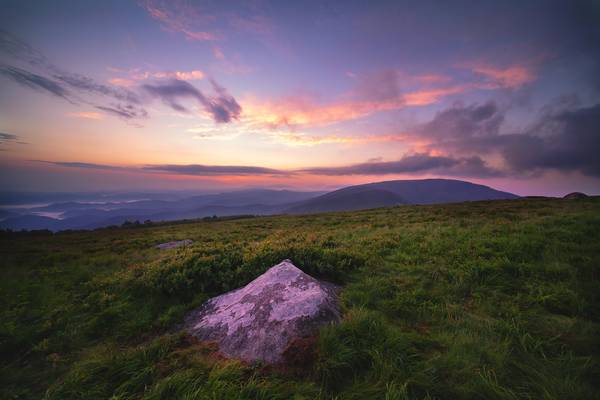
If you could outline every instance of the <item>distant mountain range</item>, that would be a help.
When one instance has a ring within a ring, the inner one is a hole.
[[[200,218],[210,216],[298,214],[356,210],[408,204],[425,204],[518,198],[514,194],[498,191],[488,187],[458,180],[427,179],[423,180],[404,180],[388,181],[352,186],[326,193],[320,192],[302,192],[283,190],[248,190],[217,194],[189,195],[150,194],[138,193],[111,195],[72,194],[50,195],[49,199],[59,201],[33,206],[0,206],[0,229],[24,230],[47,229],[55,231],[70,229],[88,229],[121,224],[127,221],[164,221]],[[28,195],[28,199],[43,203],[43,195]],[[14,203],[19,196],[11,195]]]

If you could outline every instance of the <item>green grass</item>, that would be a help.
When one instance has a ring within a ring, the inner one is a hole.
[[[0,353],[0,398],[18,399],[428,399],[600,399],[600,198],[574,201],[534,199],[433,206],[407,206],[358,212],[209,221],[54,234],[0,233]],[[321,330],[315,364],[294,373],[219,358],[211,347],[194,341],[174,329],[186,313],[210,297],[245,284],[285,257],[310,274],[342,284],[343,323]],[[189,238],[195,242],[189,248],[163,251],[153,248],[158,243]]]

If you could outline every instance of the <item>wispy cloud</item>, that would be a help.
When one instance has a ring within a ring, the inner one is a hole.
[[[94,94],[98,94],[116,99],[117,100],[135,104],[142,103],[138,95],[131,91],[124,88],[110,86],[96,82],[91,78],[78,74],[64,72],[66,73],[56,73],[52,76],[58,81],[59,81],[73,89]]]
[[[4,133],[0,132],[0,143],[11,141],[16,141],[18,138],[18,136],[13,134]]]
[[[444,175],[453,176],[458,175],[476,177],[500,176],[501,172],[493,169],[486,165],[484,161],[477,157],[463,158],[455,158],[448,156],[437,156],[423,153],[407,155],[396,161],[372,161],[364,163],[335,167],[320,167],[303,169],[299,172],[317,175],[343,176],[348,175],[372,175],[409,174],[435,172]]]
[[[202,70],[179,71],[157,71],[153,72],[147,71],[139,71],[138,69],[129,71],[126,78],[113,78],[109,79],[109,83],[116,86],[126,87],[132,87],[138,84],[138,82],[150,79],[174,79],[186,81],[192,81],[206,79],[206,75]]]
[[[19,136],[12,134],[0,132],[0,151],[7,151],[10,145],[15,144],[27,144],[27,143],[20,140]]]
[[[271,127],[292,126],[314,126],[325,125],[365,117],[378,112],[395,110],[410,106],[423,106],[436,103],[445,97],[463,92],[469,88],[462,86],[452,86],[446,88],[418,90],[387,98],[367,100],[343,100],[327,104],[320,104],[312,99],[305,96],[292,96],[276,101],[262,101],[255,99],[249,99],[243,103],[246,117],[254,121]]]
[[[118,166],[107,164],[90,163],[84,162],[62,161],[30,160],[30,161],[68,168],[103,170],[142,173],[149,173],[192,176],[264,176],[268,175],[279,176],[285,176],[290,175],[294,172],[276,169],[257,166],[229,165],[213,165],[191,164],[156,164],[140,166]]]
[[[294,95],[274,100],[261,100],[254,98],[247,98],[243,103],[246,116],[255,122],[274,128],[285,126],[295,127],[300,126],[321,126],[366,117],[379,112],[396,110],[408,107],[425,106],[438,103],[451,96],[479,89],[489,90],[506,88],[517,89],[534,80],[535,76],[532,69],[525,66],[515,65],[504,69],[482,64],[467,66],[476,74],[485,78],[483,81],[477,80],[454,82],[448,75],[434,74],[408,75],[392,68],[365,75],[359,75],[352,73],[351,77],[356,80],[356,87],[350,92],[335,101],[323,104],[310,97],[303,95]]]
[[[199,29],[198,25],[205,25],[213,20],[213,16],[202,13],[195,7],[187,3],[176,1],[170,2],[166,2],[154,0],[143,0],[139,3],[148,13],[150,16],[159,22],[164,30],[183,34],[187,39],[197,41],[214,41],[219,39],[219,35],[210,31]]]
[[[83,162],[73,162],[57,161],[35,160],[30,160],[30,161],[48,164],[57,166],[61,167],[74,168],[85,169],[108,170],[119,170],[123,171],[132,170],[132,168],[102,164],[91,163]]]
[[[0,73],[20,84],[26,87],[36,90],[45,92],[64,99],[70,102],[72,102],[69,91],[59,83],[49,78],[12,66],[2,66],[0,69]]]
[[[217,166],[193,164],[187,165],[166,164],[162,165],[150,165],[143,167],[144,170],[185,175],[203,176],[224,175],[289,175],[290,172],[282,170],[253,166],[241,166],[221,165]]]
[[[196,100],[214,121],[226,123],[239,118],[242,108],[226,89],[213,80],[209,79],[214,94],[206,95],[186,81],[206,79],[206,75],[201,70],[147,72],[131,71],[131,76],[126,79],[115,78],[110,85],[100,83],[87,76],[65,71],[50,63],[45,57],[23,42],[4,32],[0,32],[0,51],[7,52],[18,59],[26,62],[43,71],[43,73],[34,73],[14,66],[0,65],[0,74],[26,87],[51,94],[75,104],[84,103],[92,106],[106,113],[129,121],[147,117],[148,113],[142,104],[147,100],[138,91],[130,90],[134,85],[132,81],[141,81],[154,78],[158,82],[142,85],[141,90],[152,97],[160,99],[176,111],[189,112],[189,110],[178,101],[185,98]],[[99,101],[98,96],[110,100],[103,102]],[[87,114],[88,118],[98,117],[93,114]],[[84,119],[86,114],[76,114]]]
[[[103,115],[102,113],[87,111],[88,112],[83,111],[85,112],[78,112],[70,113],[66,114],[70,117],[93,120],[99,120],[103,119]]]
[[[140,109],[131,105],[127,104],[117,104],[110,106],[96,106],[96,108],[107,113],[114,115],[118,117],[130,120],[131,119],[136,119],[143,118],[147,117],[147,113],[144,109]]]
[[[514,65],[503,68],[483,63],[471,65],[470,68],[473,72],[486,78],[487,80],[483,87],[491,89],[502,88],[517,89],[535,80],[536,76],[531,67],[524,65]]]
[[[224,123],[239,118],[242,109],[235,99],[222,87],[213,80],[209,80],[215,94],[211,96],[207,96],[198,89],[185,81],[175,80],[171,80],[164,83],[149,84],[143,85],[144,90],[151,96],[161,100],[175,111],[184,112],[190,112],[187,108],[179,103],[180,99],[194,99],[200,104],[207,113],[209,113],[215,122]]]
[[[98,103],[108,98],[119,102],[118,108],[130,110],[129,115],[145,116],[147,113],[141,105],[142,101],[136,93],[125,88],[102,84],[97,82],[91,78],[83,75],[63,70],[49,61],[45,56],[26,43],[6,32],[0,30],[0,51],[9,54],[16,61],[27,64],[37,71],[33,72],[18,67],[7,65],[0,66],[0,74],[26,87],[53,95],[75,104],[83,103],[97,107],[115,108],[107,105]],[[120,117],[126,117],[121,113],[112,113]]]

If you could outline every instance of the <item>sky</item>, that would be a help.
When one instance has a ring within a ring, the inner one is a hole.
[[[563,195],[574,190],[600,195],[600,1],[299,1],[191,1],[171,0],[57,1],[0,1],[0,191],[221,190],[257,187],[303,190],[326,190],[354,184],[395,179],[447,178],[467,180],[522,195]]]

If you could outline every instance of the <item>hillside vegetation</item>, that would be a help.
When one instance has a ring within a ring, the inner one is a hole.
[[[599,399],[600,267],[600,198],[576,200],[528,199],[425,206],[404,206],[356,212],[220,220],[53,234],[1,233],[0,398],[19,399],[435,399]],[[285,257],[309,274],[344,285],[340,297],[345,320],[339,325],[322,329],[313,358],[306,356],[301,364],[278,368],[244,364],[219,357],[212,346],[192,340],[176,329],[186,312],[213,296],[245,284]],[[169,250],[154,249],[159,242],[193,239],[191,247]]]

